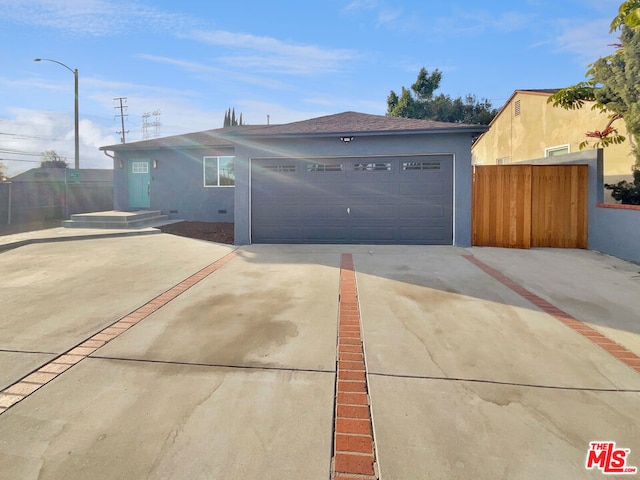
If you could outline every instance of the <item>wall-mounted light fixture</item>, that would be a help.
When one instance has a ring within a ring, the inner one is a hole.
[[[157,160],[153,160],[153,168],[156,169],[158,168],[158,162]]]
[[[349,142],[353,141],[354,137],[350,137],[344,136],[339,139],[344,143],[351,143]]]
[[[122,169],[124,168],[124,164],[123,160],[120,160],[119,163],[119,168]]]

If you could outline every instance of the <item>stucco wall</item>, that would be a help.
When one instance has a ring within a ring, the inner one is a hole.
[[[474,163],[489,165],[494,164],[501,158],[509,158],[511,163],[545,156],[545,149],[568,144],[571,153],[580,152],[579,145],[586,139],[585,132],[604,129],[608,120],[607,115],[592,109],[588,102],[581,110],[567,110],[547,104],[548,94],[516,92],[510,101],[492,123],[488,132],[482,135],[473,147]],[[606,177],[617,175],[630,175],[635,159],[631,154],[631,144],[627,139],[623,144],[610,146],[606,150],[606,158],[604,164],[604,173]],[[619,121],[617,125],[621,134],[626,135],[626,127]],[[520,101],[520,115],[515,115],[515,104]]]
[[[254,140],[236,145],[235,234],[236,244],[248,244],[250,240],[250,210],[249,159],[257,157],[344,156],[389,155],[437,153],[452,153],[455,157],[454,182],[454,244],[460,246],[469,246],[471,242],[471,133],[459,134],[443,134],[381,136],[358,136],[348,144],[341,142],[338,136],[319,138]]]
[[[233,155],[233,149],[170,149],[129,152],[123,151],[117,152],[114,164],[114,208],[118,210],[129,210],[127,166],[127,159],[149,159],[152,163],[157,160],[157,168],[151,167],[150,209],[160,211],[171,218],[187,220],[234,222],[234,187],[204,187],[202,162],[204,156]],[[121,159],[124,167],[120,168]]]
[[[593,234],[589,242],[589,248],[633,262],[640,263],[640,223],[640,207],[629,209],[616,208],[609,205],[608,208],[598,206],[594,208],[592,221],[593,225]]]

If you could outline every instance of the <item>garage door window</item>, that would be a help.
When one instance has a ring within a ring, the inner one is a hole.
[[[375,172],[391,172],[391,162],[362,163],[358,162],[354,164],[354,171]]]
[[[307,173],[318,173],[339,172],[344,172],[344,163],[315,163],[313,164],[307,164]]]
[[[295,173],[296,169],[296,164],[273,164],[271,165],[263,165],[262,168],[266,171],[277,173]]]
[[[402,171],[428,170],[440,170],[441,167],[440,162],[428,161],[423,162],[402,162]]]
[[[204,183],[204,187],[227,187],[235,185],[235,180],[234,157],[230,156],[221,156],[217,157],[203,157]]]

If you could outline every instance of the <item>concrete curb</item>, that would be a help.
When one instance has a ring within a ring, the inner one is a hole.
[[[81,240],[89,240],[103,238],[111,238],[135,236],[162,234],[161,230],[155,228],[152,230],[142,230],[115,232],[95,233],[90,233],[83,235],[55,236],[48,237],[24,239],[6,243],[0,243],[0,253],[31,244],[38,244],[59,242]]]

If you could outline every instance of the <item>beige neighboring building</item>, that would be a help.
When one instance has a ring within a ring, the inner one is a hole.
[[[607,114],[591,109],[591,105],[588,101],[580,110],[566,110],[547,103],[548,98],[558,90],[516,90],[490,124],[489,130],[480,136],[472,148],[472,157],[474,164],[490,165],[495,164],[505,164],[544,157],[550,157],[579,151],[579,145],[586,139],[585,132],[604,129],[608,121]],[[604,151],[604,166],[605,182],[614,182],[624,178],[630,178],[635,160],[623,120],[618,120],[614,125],[627,139],[624,143],[607,147]]]

